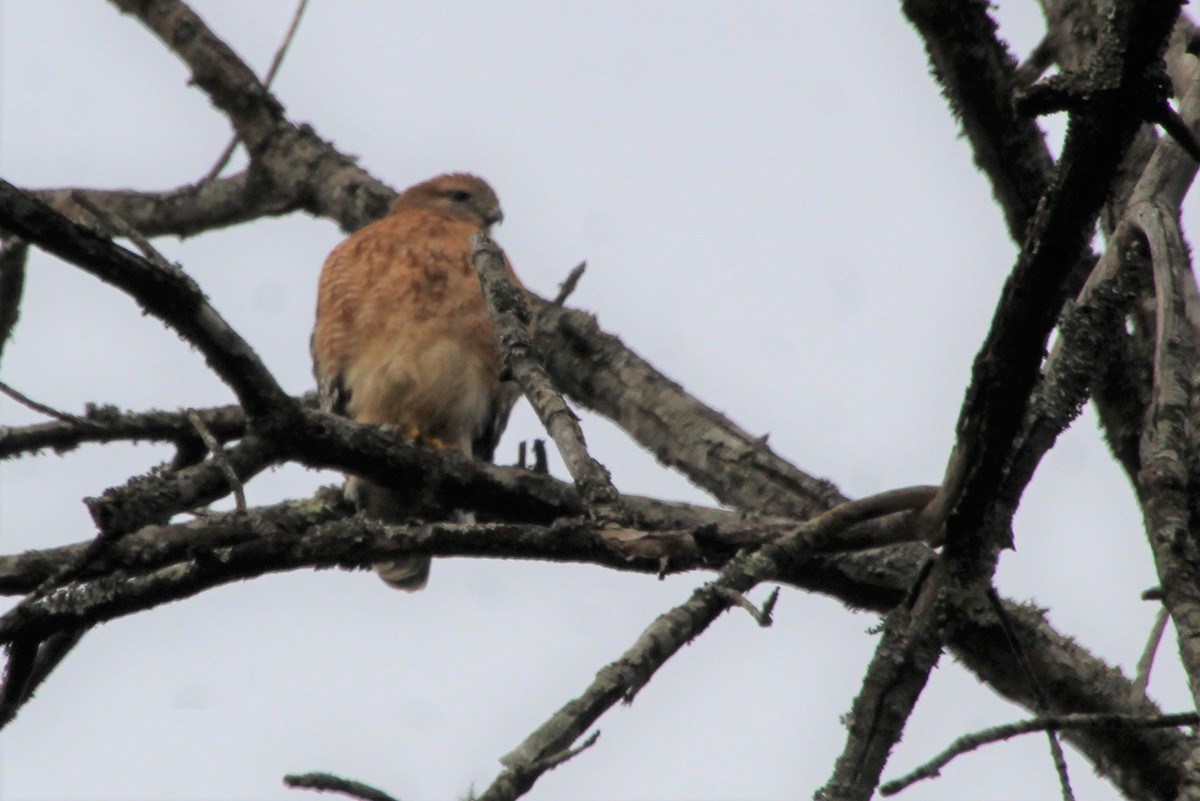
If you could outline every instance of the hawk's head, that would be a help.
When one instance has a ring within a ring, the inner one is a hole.
[[[397,197],[391,206],[391,210],[416,207],[435,209],[460,219],[477,224],[480,228],[485,229],[503,220],[503,214],[496,194],[488,183],[477,176],[465,173],[447,173],[408,188]]]

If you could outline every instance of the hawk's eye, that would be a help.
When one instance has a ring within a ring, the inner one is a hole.
[[[452,190],[447,193],[447,195],[454,203],[465,203],[471,199],[470,193],[464,190]]]

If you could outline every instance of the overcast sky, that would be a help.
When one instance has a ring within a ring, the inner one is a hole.
[[[273,89],[289,112],[397,189],[447,170],[477,171],[497,188],[507,219],[496,233],[526,284],[545,295],[583,258],[590,267],[572,300],[667,374],[807,471],[830,478],[851,497],[941,479],[970,365],[1016,254],[990,192],[931,79],[920,43],[893,2],[384,2],[313,0]],[[283,773],[325,769],[376,785],[403,799],[453,798],[490,784],[507,752],[623,651],[656,615],[687,598],[703,573],[658,580],[583,566],[440,559],[424,593],[394,593],[370,573],[300,572],[253,581],[108,624],[90,633],[0,739],[0,797],[7,799],[303,799],[279,783]],[[742,613],[725,616],[659,673],[634,702],[603,717],[598,745],[539,781],[530,799],[742,799],[807,797],[826,781],[846,736],[838,717],[848,710],[876,641],[876,619],[823,597],[786,590],[766,631]],[[171,188],[204,175],[231,133],[167,48],[106,3],[77,0],[0,0],[0,176],[25,187]],[[1017,552],[1004,555],[996,582],[1005,595],[1050,606],[1054,625],[1131,673],[1156,611],[1137,596],[1156,582],[1136,507],[1088,412],[1044,461],[1016,517]],[[90,400],[135,409],[231,403],[232,394],[188,348],[124,296],[58,260],[34,254],[16,340],[5,354],[2,379],[42,402],[76,413]],[[188,270],[291,392],[312,388],[308,344],[319,267],[342,235],[331,222],[297,215],[156,245]],[[167,448],[86,447],[67,455],[0,463],[0,543],[5,553],[78,541],[93,533],[81,500],[148,468],[170,453]],[[966,732],[1026,716],[943,657],[884,775],[900,775]],[[923,799],[1051,798],[1059,794],[1043,737],[1024,738],[967,756],[904,797]],[[292,0],[196,0],[192,6],[256,71],[264,72],[295,8]],[[589,442],[622,491],[712,503],[603,420],[584,415]],[[246,489],[253,506],[305,495],[338,476],[288,467],[255,479]],[[1036,2],[1001,2],[1002,31],[1017,55],[1028,54],[1043,30]],[[1188,692],[1168,641],[1150,689],[1167,710],[1187,709]],[[523,403],[498,451],[498,462],[514,461],[518,442],[542,435]],[[1080,798],[1116,798],[1079,756],[1068,753]],[[0,426],[40,421],[32,412],[0,398]]]

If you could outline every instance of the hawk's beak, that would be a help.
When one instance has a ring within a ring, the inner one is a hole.
[[[490,226],[491,225],[502,223],[504,219],[504,214],[498,207],[488,213],[485,219],[486,223]]]

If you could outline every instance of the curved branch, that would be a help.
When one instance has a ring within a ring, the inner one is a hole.
[[[165,269],[117,245],[110,240],[60,214],[29,193],[0,179],[0,226],[13,231],[35,245],[66,260],[134,297],[145,310],[166,323],[203,354],[211,367],[235,393],[242,405],[252,417],[278,415],[295,406],[249,345],[218,314],[192,279],[179,269]]]
[[[884,783],[880,788],[881,796],[893,795],[922,780],[936,777],[942,769],[957,757],[989,744],[1013,738],[1024,734],[1042,731],[1052,732],[1084,728],[1098,728],[1118,730],[1185,727],[1195,727],[1200,721],[1200,715],[1190,712],[1155,716],[1138,716],[1114,714],[1074,714],[1028,720],[994,727],[960,737],[939,755],[904,776]]]

